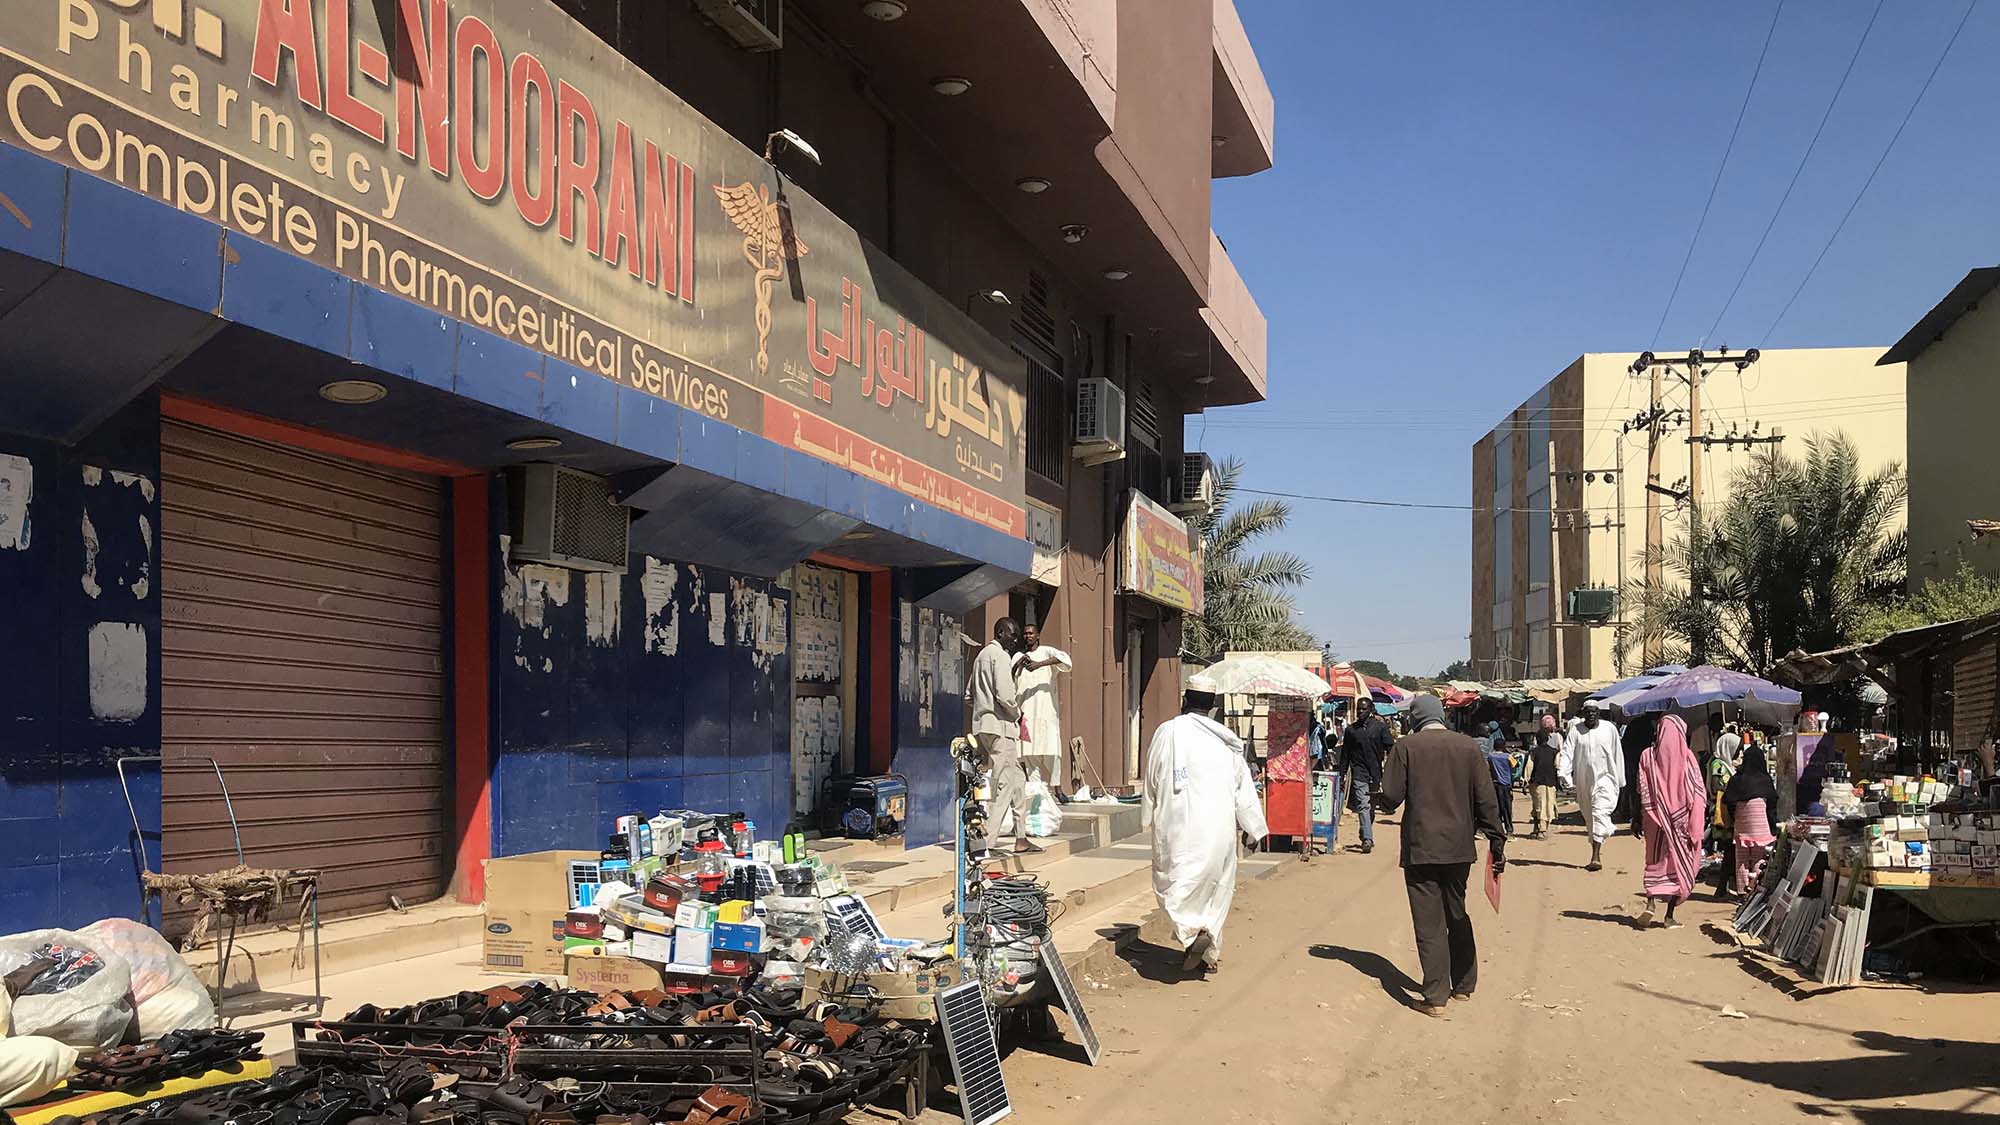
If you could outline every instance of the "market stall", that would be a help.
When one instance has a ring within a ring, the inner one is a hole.
[[[1305,668],[1266,656],[1230,655],[1202,672],[1216,683],[1224,705],[1224,721],[1245,739],[1246,746],[1260,766],[1269,837],[1293,839],[1302,856],[1308,854],[1313,825],[1311,730],[1315,705],[1329,694],[1329,683]],[[1351,697],[1357,707],[1365,695]],[[1357,676],[1353,683],[1365,693]]]

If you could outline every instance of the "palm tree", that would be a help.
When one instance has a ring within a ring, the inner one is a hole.
[[[1316,640],[1296,621],[1296,604],[1291,592],[1310,578],[1311,568],[1302,558],[1289,552],[1278,551],[1250,554],[1247,549],[1258,539],[1285,528],[1291,514],[1288,505],[1274,498],[1258,498],[1238,507],[1233,502],[1243,467],[1241,460],[1231,457],[1217,463],[1214,507],[1188,521],[1203,548],[1204,612],[1185,618],[1183,645],[1189,655],[1210,661],[1231,650],[1289,650],[1317,648]]]
[[[1760,673],[1794,649],[1820,651],[1848,643],[1866,611],[1892,598],[1904,582],[1907,541],[1896,525],[1908,492],[1899,464],[1864,477],[1855,446],[1842,434],[1808,440],[1803,462],[1770,447],[1735,477],[1729,497],[1715,514],[1695,512],[1690,534],[1674,540],[1659,559],[1671,578],[1633,583],[1626,592],[1630,623],[1620,643],[1625,650],[1657,644],[1663,657],[1694,663],[1723,663]]]

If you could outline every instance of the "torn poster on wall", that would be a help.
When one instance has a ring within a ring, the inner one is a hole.
[[[29,509],[33,490],[33,466],[28,459],[20,455],[0,454],[0,549],[26,550],[30,543]]]

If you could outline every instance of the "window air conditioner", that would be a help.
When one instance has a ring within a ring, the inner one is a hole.
[[[1106,377],[1079,379],[1076,405],[1073,450],[1075,457],[1085,465],[1094,465],[1119,460],[1125,456],[1126,410],[1124,392]]]
[[[511,543],[511,555],[514,561],[543,563],[585,571],[624,573],[628,566],[630,510],[614,501],[609,481],[603,477],[554,464],[535,463],[508,470]]]
[[[1189,452],[1182,455],[1180,473],[1175,481],[1174,502],[1167,506],[1172,511],[1183,516],[1205,515],[1213,510],[1215,503],[1215,473],[1213,461],[1206,453]]]
[[[727,35],[739,47],[750,52],[764,52],[782,48],[782,18],[783,0],[696,0],[697,9]]]

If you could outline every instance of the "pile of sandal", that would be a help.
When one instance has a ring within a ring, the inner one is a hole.
[[[188,1029],[168,1033],[150,1044],[124,1045],[79,1059],[68,1083],[72,1089],[111,1091],[159,1083],[172,1078],[194,1076],[237,1062],[258,1058],[263,1032]]]
[[[343,1019],[309,1024],[300,1058],[332,1063],[312,1045],[339,1044],[343,1068],[380,1074],[414,1054],[469,1081],[556,1091],[568,1083],[613,1087],[623,1097],[636,1088],[682,1091],[712,1087],[714,1091],[755,1090],[759,1119],[776,1125],[842,1116],[852,1104],[872,1101],[906,1073],[908,1064],[930,1049],[926,1027],[876,1019],[866,1011],[825,1003],[804,1005],[800,988],[732,984],[689,996],[653,990],[600,994],[533,983],[463,993],[396,1009],[365,1005]],[[633,1110],[653,1121],[681,1121],[663,1104]],[[648,1049],[677,1049],[674,1063],[660,1062]],[[687,1062],[687,1051],[711,1053]]]

